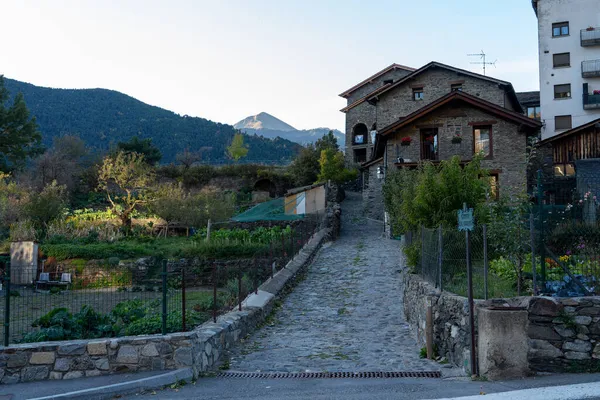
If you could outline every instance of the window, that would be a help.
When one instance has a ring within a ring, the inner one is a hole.
[[[393,83],[393,79],[386,79],[388,80],[384,80],[383,83],[385,85]]]
[[[355,149],[354,152],[354,158],[355,162],[360,163],[366,162],[367,158],[367,149],[363,148],[364,149]]]
[[[571,96],[571,85],[569,84],[563,84],[559,85],[555,85],[554,88],[554,97],[555,99],[559,99],[570,98]]]
[[[489,179],[490,193],[490,198],[497,200],[499,199],[499,187],[498,189],[499,175],[496,173],[491,173],[488,178]]]
[[[566,67],[570,66],[570,53],[560,53],[556,54],[553,54],[553,66],[554,68],[559,67]]]
[[[451,84],[451,92],[458,91],[462,91],[462,84]]]
[[[572,119],[571,115],[567,115],[563,116],[555,116],[555,130],[560,130],[571,129],[572,127]]]
[[[559,177],[563,177],[574,176],[575,174],[575,169],[574,164],[570,163],[566,163],[568,164],[555,164],[554,167],[554,176]]]
[[[491,140],[491,126],[484,126],[480,127],[475,127],[473,131],[474,141],[474,152],[477,154],[481,153],[485,157],[490,157],[492,153]]]
[[[423,88],[421,87],[419,88],[413,88],[413,100],[423,100]]]
[[[439,160],[438,155],[439,151],[438,146],[439,145],[438,138],[438,128],[432,128],[428,129],[421,129],[421,160]]]
[[[353,144],[356,145],[366,144],[367,142],[367,137],[368,131],[366,125],[362,123],[360,123],[353,127]]]
[[[552,36],[554,37],[567,36],[569,35],[569,22],[562,22],[558,23],[553,23],[552,26]]]
[[[530,118],[538,120],[541,120],[541,111],[540,106],[535,106],[531,107],[527,107],[527,116]]]

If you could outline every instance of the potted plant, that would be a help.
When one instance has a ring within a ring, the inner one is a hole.
[[[409,136],[405,137],[404,136],[401,140],[401,145],[403,146],[407,146],[411,144],[412,138]]]
[[[459,134],[457,134],[453,136],[451,140],[451,143],[456,144],[460,144],[462,141],[462,136]]]

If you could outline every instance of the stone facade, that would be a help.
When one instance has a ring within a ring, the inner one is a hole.
[[[260,296],[252,294],[245,300],[243,311],[232,311],[219,317],[216,323],[208,322],[201,325],[192,331],[162,335],[135,336],[107,339],[32,343],[0,347],[0,383],[5,384],[43,380],[70,379],[127,372],[192,368],[195,376],[216,367],[222,354],[239,340],[256,328],[267,316],[271,311],[274,299],[288,286],[293,283],[296,275],[308,266],[325,239],[331,235],[331,228],[325,228],[315,234],[299,254],[272,278],[259,287]],[[264,302],[256,301],[253,297],[266,298]],[[339,218],[339,213],[334,214],[334,218]]]
[[[417,124],[405,127],[388,138],[386,147],[388,164],[388,171],[397,168],[396,163],[399,156],[406,162],[417,162],[421,160],[421,148],[420,127],[438,127],[438,156],[440,160],[447,160],[457,155],[464,161],[470,161],[474,155],[474,137],[473,133],[474,125],[490,125],[492,130],[491,147],[491,156],[482,162],[482,167],[498,175],[499,190],[511,194],[519,193],[525,188],[526,180],[526,157],[527,135],[519,131],[519,125],[515,122],[511,122],[498,118],[472,106],[463,105],[460,109],[448,107],[436,110],[427,116],[419,120]],[[462,137],[462,142],[458,144],[452,144],[452,138],[458,132]],[[411,144],[407,146],[401,146],[401,139],[408,136],[412,138]]]
[[[377,167],[383,166],[383,159],[369,168],[363,171],[363,206],[367,217],[378,220],[383,221],[384,217],[383,196],[383,179],[379,179],[377,176]]]
[[[349,105],[369,94],[375,90],[383,86],[385,81],[390,80],[397,81],[398,79],[408,75],[413,71],[408,70],[399,68],[395,68],[370,81],[366,83],[362,86],[358,88],[347,96],[347,104]]]
[[[377,124],[380,129],[412,113],[451,92],[451,84],[460,82],[462,91],[515,112],[514,106],[508,98],[506,89],[499,87],[498,83],[480,78],[459,74],[454,71],[442,68],[431,68],[419,74],[393,89],[380,95],[377,105]],[[414,87],[423,87],[423,100],[413,100],[413,91]]]

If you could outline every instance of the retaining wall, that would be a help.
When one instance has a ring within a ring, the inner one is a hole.
[[[512,325],[510,336],[526,338],[527,346],[521,346],[521,350],[527,353],[527,368],[518,368],[525,374],[532,372],[584,372],[600,370],[600,297],[561,298],[537,297],[520,297],[505,299],[475,300],[475,322],[476,334],[484,338],[488,335],[496,336],[502,333],[497,330],[490,332],[477,332],[480,310],[491,308],[498,309],[507,308],[507,311],[500,311],[499,318],[510,309],[519,309],[526,312],[525,323]],[[447,358],[449,362],[464,369],[467,374],[470,370],[470,333],[467,298],[447,292],[441,292],[417,275],[406,274],[404,278],[404,307],[406,318],[410,322],[420,344],[425,346],[427,304],[431,301],[433,317],[433,342],[437,348],[439,355]],[[508,350],[505,354],[487,351],[480,346],[478,357],[480,366],[493,365],[502,370],[503,359],[513,358]],[[495,324],[487,322],[483,326],[493,326]]]
[[[165,335],[156,335],[87,340],[34,343],[0,347],[0,383],[6,384],[51,379],[69,379],[118,373],[153,370],[166,370],[191,367],[196,375],[215,367],[224,351],[257,327],[271,311],[274,300],[284,287],[293,283],[296,275],[309,264],[331,230],[327,228],[316,233],[295,258],[273,277],[261,285],[257,294],[252,294],[243,302],[243,311],[232,311],[219,317],[216,323],[208,322],[201,325],[192,331]]]

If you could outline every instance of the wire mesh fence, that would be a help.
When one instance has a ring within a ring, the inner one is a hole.
[[[145,334],[157,334],[189,330],[234,308],[241,308],[244,299],[264,282],[286,266],[291,259],[300,251],[320,227],[321,215],[308,216],[295,228],[270,241],[251,257],[218,259],[206,258],[171,260],[150,257],[127,263],[111,259],[95,263],[60,263],[33,265],[12,265],[8,259],[0,260],[0,322],[3,328],[0,334],[0,344],[108,337]]]

